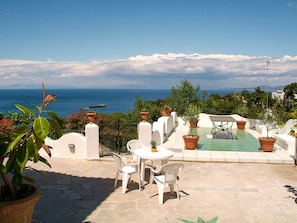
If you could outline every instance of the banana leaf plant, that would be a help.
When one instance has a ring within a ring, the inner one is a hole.
[[[19,104],[14,105],[20,112],[28,114],[33,117],[29,122],[21,123],[14,127],[12,131],[8,134],[2,131],[0,133],[0,183],[1,187],[0,194],[0,201],[10,201],[19,199],[26,196],[21,189],[24,180],[34,183],[34,179],[25,175],[24,170],[28,167],[27,162],[42,162],[50,167],[50,165],[46,158],[42,157],[39,153],[39,149],[44,149],[50,157],[51,155],[50,148],[43,142],[50,132],[54,131],[59,138],[62,134],[61,128],[63,124],[63,119],[55,112],[45,110],[47,105],[55,100],[56,95],[51,94],[46,96],[46,90],[43,82],[42,85],[42,101],[41,105],[37,105],[31,104],[33,109],[27,107]]]

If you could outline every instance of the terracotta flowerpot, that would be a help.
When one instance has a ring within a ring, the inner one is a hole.
[[[162,110],[161,114],[163,115],[161,116],[166,116],[164,117],[169,116],[171,115],[171,110],[165,109],[166,110]]]
[[[183,137],[185,144],[185,149],[190,149],[192,150],[197,149],[197,144],[200,137],[197,135],[192,136],[190,135],[184,135]]]
[[[39,199],[40,199],[41,195],[38,189],[32,185],[22,185],[27,187],[29,186],[34,192],[33,194],[25,198],[19,200],[4,202],[0,202],[0,218],[2,223],[31,223],[34,209],[35,205]]]
[[[197,127],[199,120],[191,120],[189,121],[190,125],[190,128],[197,128]]]
[[[244,129],[245,127],[246,121],[238,121],[236,122],[237,124],[237,128],[240,129]]]
[[[90,112],[88,112],[87,115],[89,123],[94,123],[96,115],[96,113]]]
[[[143,122],[146,122],[148,118],[149,112],[140,112],[141,118]]]
[[[273,150],[273,149],[276,139],[274,138],[260,137],[259,140],[261,147],[262,151],[265,152],[272,152]]]

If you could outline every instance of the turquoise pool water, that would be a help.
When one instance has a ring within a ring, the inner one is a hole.
[[[260,145],[258,139],[257,139],[249,133],[244,130],[241,130],[233,129],[232,132],[234,135],[234,137],[224,137],[224,131],[222,134],[218,133],[217,137],[213,138],[210,137],[212,137],[211,132],[211,128],[198,128],[198,134],[200,138],[198,142],[198,150],[222,151],[230,151],[253,152],[259,152],[260,150]]]

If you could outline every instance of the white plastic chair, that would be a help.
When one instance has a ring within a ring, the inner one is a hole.
[[[141,148],[140,141],[137,139],[131,139],[133,140],[129,140],[126,145],[128,151],[131,152],[133,160],[132,158],[132,162],[137,162],[137,157],[134,152],[135,149],[140,148]]]
[[[133,163],[129,164],[126,162],[126,159],[115,153],[113,153],[113,157],[116,163],[116,175],[115,179],[114,188],[116,188],[119,175],[121,174],[122,176],[122,193],[125,194],[127,189],[127,186],[130,180],[131,175],[137,172],[137,163]]]
[[[179,191],[178,186],[178,175],[179,171],[183,169],[184,165],[185,164],[179,163],[168,163],[163,165],[157,170],[156,170],[152,168],[151,171],[151,176],[150,183],[152,187],[152,185],[153,179],[156,183],[158,188],[159,200],[159,204],[162,205],[163,203],[163,199],[165,185],[170,187],[170,192],[173,193],[174,187],[175,185],[176,189],[177,197],[180,199]]]

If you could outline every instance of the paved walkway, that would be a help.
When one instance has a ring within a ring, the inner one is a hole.
[[[41,191],[42,197],[36,206],[33,218],[44,223],[54,223],[69,222],[73,223],[90,222],[95,223],[104,222],[108,223],[115,222],[125,223],[138,222],[158,223],[169,222],[182,222],[177,218],[196,221],[198,216],[206,220],[219,216],[218,223],[273,223],[283,222],[290,223],[296,222],[297,214],[297,205],[295,201],[297,194],[292,193],[292,188],[297,190],[297,169],[291,156],[278,147],[275,153],[258,153],[258,155],[249,155],[245,158],[237,153],[229,154],[225,152],[208,152],[181,150],[177,135],[185,131],[182,126],[174,132],[165,146],[174,150],[176,155],[169,162],[183,162],[185,167],[180,174],[180,180],[179,184],[181,199],[179,200],[168,193],[165,194],[165,202],[161,207],[158,203],[157,188],[153,185],[150,195],[148,184],[142,192],[138,188],[138,180],[137,175],[132,176],[133,181],[129,186],[129,191],[125,194],[121,194],[121,180],[118,187],[114,189],[115,165],[111,157],[104,157],[94,161],[53,158],[49,159],[52,169],[40,163],[32,165],[45,174],[41,175],[33,171],[26,170],[29,175],[34,176]]]

